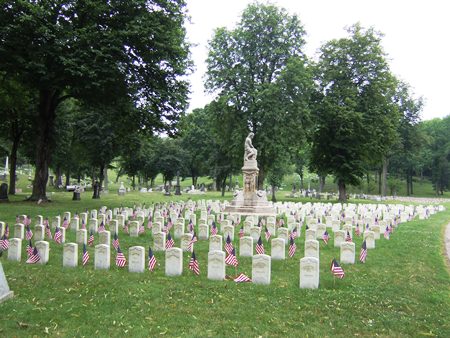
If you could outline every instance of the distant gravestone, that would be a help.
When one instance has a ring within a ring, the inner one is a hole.
[[[271,240],[271,258],[274,260],[284,260],[285,258],[285,240],[282,238],[275,238]]]
[[[7,202],[9,201],[8,196],[8,185],[6,183],[2,183],[0,186],[0,202]]]
[[[9,288],[3,268],[1,262],[0,263],[0,303],[4,302],[5,301],[10,298],[12,298],[14,293]]]
[[[247,257],[252,257],[253,255],[253,238],[249,236],[244,236],[240,238],[240,242],[239,251],[240,256]]]

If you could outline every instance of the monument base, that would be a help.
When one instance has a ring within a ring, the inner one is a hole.
[[[259,191],[251,193],[245,193],[242,191],[235,191],[234,198],[230,205],[225,208],[224,213],[229,214],[251,215],[268,216],[276,216],[276,208],[270,205],[267,199],[265,191]]]

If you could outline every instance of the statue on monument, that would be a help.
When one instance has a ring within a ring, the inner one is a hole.
[[[247,137],[245,141],[244,147],[245,151],[244,157],[244,161],[252,160],[256,160],[257,156],[257,151],[252,144],[252,138],[254,137],[254,133],[250,132]]]

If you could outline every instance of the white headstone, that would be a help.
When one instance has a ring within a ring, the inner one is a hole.
[[[319,259],[319,242],[316,240],[309,240],[305,241],[305,257],[314,257],[318,259]]]
[[[154,240],[153,249],[155,251],[165,251],[166,233],[162,232],[160,232],[153,235]]]
[[[22,241],[22,239],[18,238],[13,238],[9,240],[8,259],[8,260],[15,261],[21,261]]]
[[[52,223],[51,224],[53,228],[60,227],[61,227],[61,218],[60,216],[56,216],[52,219]]]
[[[75,231],[76,232],[79,228],[80,221],[79,218],[72,218],[70,222],[70,226],[71,230]]]
[[[258,254],[253,256],[252,261],[252,279],[253,283],[258,284],[270,284],[271,278],[271,257],[267,255],[263,254]]]
[[[364,233],[364,236],[363,236],[366,241],[366,248],[369,249],[374,249],[375,247],[375,236],[373,231],[366,230]]]
[[[109,224],[109,227],[111,234],[119,233],[119,225],[117,220],[111,220]]]
[[[162,232],[162,223],[160,222],[155,222],[157,221],[153,222],[152,229],[152,234],[154,235],[158,233]]]
[[[254,241],[258,241],[261,232],[261,228],[257,226],[253,226],[251,227],[250,228],[250,235],[253,239]]]
[[[95,269],[104,269],[108,270],[110,267],[110,246],[103,244],[99,244],[95,246],[95,256],[94,263]]]
[[[317,231],[314,229],[307,229],[305,232],[305,241],[310,240],[316,240],[317,238]],[[319,235],[322,236],[323,233]]]
[[[380,226],[378,225],[372,225],[371,229],[374,233],[374,238],[375,240],[380,239]]]
[[[95,218],[91,218],[89,221],[89,234],[90,232],[97,233],[98,231],[98,220]]]
[[[286,251],[285,244],[285,240],[282,238],[275,238],[271,240],[271,258],[274,260],[284,260],[285,258],[285,249]]]
[[[244,236],[240,238],[239,255],[245,257],[252,257],[253,255],[253,238],[249,236]]]
[[[65,213],[64,211],[63,218],[65,218],[67,221],[69,225],[71,222],[71,212],[67,211]]]
[[[14,225],[14,238],[24,239],[24,224],[18,223]]]
[[[212,235],[214,236],[210,236],[209,245],[209,251],[222,251],[222,236],[220,235]]]
[[[225,278],[225,252],[217,250],[212,250],[214,251],[209,251],[208,256],[208,274],[207,278],[213,280],[224,280]]]
[[[183,251],[189,251],[189,244],[192,238],[192,235],[190,233],[186,233],[181,236],[181,244],[180,246]]]
[[[36,225],[35,228],[34,232],[33,237],[35,241],[41,241],[45,239],[45,227],[42,225]]]
[[[228,237],[229,235],[232,242],[234,239],[234,226],[230,225],[225,225],[222,227],[223,237],[223,238],[227,239],[227,235]]]
[[[287,228],[281,227],[279,228],[278,229],[278,238],[283,239],[284,239],[284,242],[286,246],[289,241],[289,232]]]
[[[319,284],[319,259],[312,257],[305,257],[300,260],[300,288],[318,289]]]
[[[129,248],[128,253],[129,251],[129,272],[134,272],[141,273],[145,271],[145,248],[141,246],[134,246]]]
[[[118,214],[116,217],[117,220],[120,227],[124,227],[125,223],[125,216],[121,214]]]
[[[45,241],[37,241],[35,244],[35,246],[39,254],[40,258],[39,264],[47,264],[49,257],[49,242]]]
[[[353,242],[342,242],[340,248],[340,262],[343,264],[354,264],[355,262],[355,243]],[[367,241],[366,244],[367,246]]]
[[[166,276],[178,276],[182,274],[183,262],[183,254],[181,248],[172,247],[172,248],[167,249],[165,255],[166,259],[165,260],[165,272]]]
[[[14,292],[10,290],[4,272],[1,262],[0,263],[0,304],[8,299],[13,297],[14,293]]]
[[[99,233],[99,244],[105,244],[109,246],[111,245],[111,232],[106,230]]]
[[[336,247],[340,248],[340,244],[345,241],[345,237],[346,235],[345,231],[341,230],[336,230],[338,231],[334,231],[334,247]]]
[[[129,223],[129,233],[130,237],[138,237],[139,235],[139,228],[140,226],[138,221],[132,221],[130,222]]]
[[[76,233],[76,242],[81,245],[83,244],[87,244],[87,230],[85,229],[78,229]]]
[[[316,238],[313,239],[322,239],[323,234],[326,230],[326,224],[322,223],[321,223],[317,225],[316,234]]]
[[[202,240],[207,240],[209,237],[209,226],[206,224],[201,224],[198,226],[199,234],[199,239]]]
[[[185,227],[184,223],[182,223],[177,222],[174,226],[174,235],[175,239],[180,239],[184,233]]]
[[[63,249],[63,267],[77,267],[78,265],[78,244],[74,243],[65,243]]]

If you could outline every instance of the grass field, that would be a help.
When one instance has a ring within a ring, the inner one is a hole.
[[[216,282],[207,280],[207,241],[200,241],[194,245],[202,274],[195,277],[187,267],[190,256],[185,253],[183,259],[183,276],[169,278],[164,275],[164,253],[155,253],[159,265],[153,273],[134,274],[114,266],[113,258],[110,271],[96,271],[93,267],[94,249],[89,247],[91,260],[87,267],[62,268],[62,247],[52,242],[50,246],[50,259],[47,265],[31,265],[7,261],[5,255],[0,259],[15,297],[1,305],[0,337],[62,336],[99,337],[212,336],[266,337],[279,336],[450,336],[450,275],[443,253],[443,233],[445,225],[450,221],[450,203],[446,203],[446,212],[439,213],[424,221],[418,220],[402,224],[392,235],[389,241],[381,239],[376,242],[377,248],[369,251],[366,264],[343,265],[346,275],[343,280],[334,280],[329,270],[330,261],[334,257],[339,258],[339,250],[330,243],[326,246],[320,242],[320,285],[318,290],[299,290],[299,260],[304,255],[304,228],[297,242],[298,249],[295,256],[284,261],[272,261],[272,285],[236,284],[230,281]],[[102,195],[101,200],[92,200],[85,194],[80,201],[70,201],[71,193],[54,193],[52,203],[40,206],[23,201],[24,195],[11,197],[12,203],[0,204],[0,220],[14,224],[15,214],[54,216],[68,210],[74,212],[103,206],[113,207],[180,199],[155,193],[147,194],[131,193],[122,198],[114,194]],[[147,248],[152,242],[151,233],[147,232],[138,238],[131,238],[122,233],[118,237],[127,258],[129,246],[141,245]],[[251,258],[239,258],[238,271],[251,275]],[[219,193],[210,193],[205,196],[190,196],[194,198],[217,199]],[[68,230],[66,242],[75,242],[75,234]],[[362,239],[355,237],[358,255]],[[227,267],[227,274],[235,275],[234,268]],[[264,241],[265,248],[270,254],[270,245]]]

